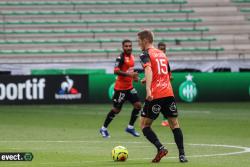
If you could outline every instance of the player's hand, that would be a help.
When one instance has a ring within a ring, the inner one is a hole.
[[[153,97],[151,93],[151,90],[146,90],[146,100],[151,101],[153,100]]]
[[[170,78],[171,81],[175,78],[171,75]]]
[[[136,72],[131,72],[130,74],[134,81],[137,82],[138,82],[139,78],[138,73]]]
[[[141,80],[141,84],[146,84],[146,79],[144,78],[142,79]]]

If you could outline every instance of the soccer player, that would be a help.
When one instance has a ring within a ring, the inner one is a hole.
[[[159,42],[158,45],[157,44],[159,50],[161,50],[165,55],[166,53],[166,44],[163,42]],[[163,126],[169,126],[168,119],[163,116],[161,124]],[[169,73],[171,76],[171,72],[169,64],[168,63]]]
[[[138,82],[139,78],[138,77],[138,73],[134,71],[134,56],[132,53],[132,41],[128,40],[124,40],[122,43],[123,52],[120,55],[116,60],[114,71],[115,74],[118,75],[115,83],[113,99],[113,107],[109,113],[107,115],[103,125],[100,130],[101,135],[105,138],[111,137],[110,136],[107,129],[108,126],[114,118],[121,110],[124,102],[127,100],[132,103],[133,107],[129,123],[125,131],[136,137],[138,137],[141,135],[139,133],[135,131],[134,124],[137,118],[142,107],[141,103],[139,100],[136,89],[133,86],[133,81],[134,81]]]
[[[167,155],[168,151],[162,144],[153,130],[151,126],[154,120],[158,117],[160,112],[166,117],[168,118],[170,128],[171,128],[174,136],[175,142],[178,148],[179,152],[179,161],[183,163],[188,161],[185,156],[182,131],[180,128],[177,118],[178,114],[175,100],[174,95],[170,81],[170,77],[168,69],[168,60],[165,54],[161,51],[153,46],[153,33],[148,30],[143,30],[137,34],[138,38],[138,43],[143,53],[140,57],[143,67],[145,71],[145,77],[144,81],[146,85],[146,98],[141,115],[140,126],[144,135],[157,149],[157,153],[155,157],[152,161],[154,163],[160,162],[161,158]]]

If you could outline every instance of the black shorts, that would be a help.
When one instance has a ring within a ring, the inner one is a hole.
[[[133,88],[129,90],[115,90],[112,100],[113,100],[113,107],[120,109],[121,109],[123,104],[127,99],[130,103],[134,104],[135,102],[139,102],[139,98],[137,92],[135,88]]]
[[[147,101],[146,99],[143,109],[142,113],[141,111],[141,115],[142,117],[146,117],[154,120],[158,117],[160,112],[162,113],[165,118],[172,117],[177,117],[178,115],[178,113],[176,105],[175,98],[173,97],[163,97],[165,98],[156,99],[151,101]]]

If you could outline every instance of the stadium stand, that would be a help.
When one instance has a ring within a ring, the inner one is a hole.
[[[130,0],[126,1],[120,0],[109,0],[105,1],[97,0],[92,1],[76,0],[72,1],[64,0],[51,1],[45,0],[40,1],[34,0],[5,0],[0,2],[0,63],[53,63],[94,62],[99,61],[112,62],[120,50],[121,46],[121,42],[125,37],[134,40],[134,50],[136,54],[140,52],[136,44],[136,33],[143,28],[152,29],[155,33],[156,37],[156,42],[161,41],[166,41],[168,48],[168,55],[173,61],[192,60],[211,60],[244,59],[250,58],[249,37],[250,39],[250,26],[247,20],[247,10],[250,4],[248,0],[212,0],[208,1],[204,0]]]

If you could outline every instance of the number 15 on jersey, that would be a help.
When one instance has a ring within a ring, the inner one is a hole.
[[[159,74],[168,74],[168,69],[167,60],[164,58],[156,58],[158,73]]]

